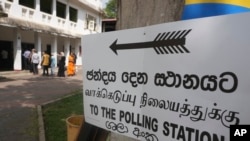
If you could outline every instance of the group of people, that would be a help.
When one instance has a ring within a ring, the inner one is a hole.
[[[51,71],[50,74],[52,76],[56,75],[55,74],[55,70],[56,66],[55,58],[56,56],[52,54],[50,56],[47,51],[45,51],[42,53],[42,57],[40,62],[40,58],[36,50],[34,49],[31,50],[33,51],[26,50],[23,54],[24,59],[24,63],[25,69],[29,69],[32,74],[37,75],[38,73],[38,68],[39,62],[42,67],[43,72],[42,75],[45,76],[49,76],[49,67]],[[57,55],[59,56],[58,65],[57,63],[58,71],[57,76],[60,77],[65,77],[65,71],[67,70],[67,75],[70,76],[74,76],[76,73],[76,61],[77,57],[74,53],[70,53],[68,60],[68,64],[67,68],[65,66],[66,62],[65,64],[66,59],[64,54],[65,53],[61,52]]]

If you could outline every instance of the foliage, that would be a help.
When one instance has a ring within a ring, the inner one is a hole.
[[[109,0],[107,4],[105,10],[104,8],[106,18],[116,18],[117,10],[117,0]]]

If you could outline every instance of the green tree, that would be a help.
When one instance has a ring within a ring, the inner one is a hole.
[[[117,12],[117,0],[109,0],[107,3],[105,10],[104,8],[106,18],[116,18]]]

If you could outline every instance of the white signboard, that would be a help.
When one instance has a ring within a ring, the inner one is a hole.
[[[87,122],[110,131],[114,132],[144,141],[148,140],[153,141],[173,141],[177,140],[190,141],[229,141],[229,125],[250,124],[250,93],[250,13],[240,14],[175,22],[139,28],[100,34],[83,36],[83,72],[84,78],[83,82],[84,94],[84,113]]]

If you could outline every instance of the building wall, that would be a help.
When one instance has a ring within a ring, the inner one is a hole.
[[[0,36],[0,40],[7,41],[8,41],[12,40],[13,36],[12,28],[8,27],[6,27],[0,26],[0,30],[1,32]],[[7,33],[9,34],[6,34]]]
[[[25,43],[34,43],[34,32],[32,31],[28,31],[22,30],[20,31],[21,37],[21,41]]]
[[[51,46],[51,51],[54,55],[62,51],[63,51],[68,59],[69,52],[71,51],[77,54],[77,60],[76,65],[82,65],[81,49],[80,48],[82,35],[100,33],[101,29],[102,11],[100,10],[102,7],[101,0],[53,0],[52,13],[48,14],[40,11],[40,0],[35,0],[35,8],[30,8],[19,4],[19,0],[14,0],[11,2],[7,0],[0,0],[0,3],[3,7],[5,12],[9,14],[7,18],[0,17],[0,42],[5,42],[0,45],[4,45],[7,40],[9,47],[12,48],[13,52],[9,52],[14,55],[11,57],[13,65],[12,70],[22,70],[22,61],[23,43],[27,44],[32,45],[37,49],[40,57],[43,51],[47,50],[47,46]],[[66,18],[60,18],[56,16],[56,1],[58,1],[66,5]],[[73,22],[69,20],[69,7],[77,9],[77,21]],[[91,30],[87,24],[87,15],[93,16],[96,22],[95,24],[97,28]],[[0,47],[0,51],[5,50],[6,47]],[[4,66],[0,66],[0,71]],[[67,60],[66,58],[66,66],[67,64]]]
[[[18,0],[13,0],[13,2],[10,2],[6,0],[0,0],[0,4],[2,2],[5,9],[8,13],[9,17],[11,17],[23,19],[52,26],[57,28],[60,29],[68,30],[72,32],[79,33],[83,33],[85,29],[83,28],[86,20],[86,14],[88,13],[95,17],[97,20],[97,24],[98,30],[95,30],[95,32],[101,32],[101,24],[102,23],[98,22],[102,20],[100,12],[102,11],[97,11],[92,9],[102,5],[99,4],[101,0],[94,0],[96,1],[90,0],[58,0],[60,2],[64,4],[68,7],[72,7],[78,10],[78,19],[76,23],[69,20],[69,14],[67,10],[66,13],[66,19],[60,18],[56,16],[56,12],[55,5],[52,14],[48,14],[40,11],[40,4],[39,4],[41,0],[35,0],[36,5],[35,9],[30,8],[25,6],[19,5]],[[52,0],[55,4],[57,0]],[[98,8],[101,9],[101,7]]]

